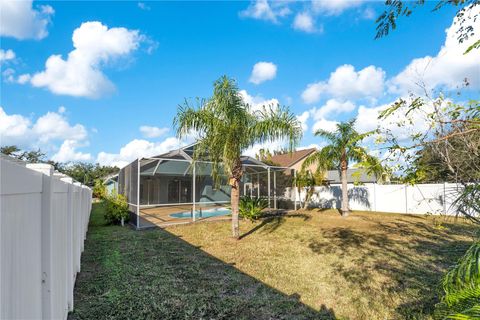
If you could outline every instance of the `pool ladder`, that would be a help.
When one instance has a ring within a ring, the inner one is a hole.
[[[200,213],[199,211],[199,217],[202,218],[202,208],[199,209]],[[194,215],[193,210],[193,206],[191,209],[191,217],[193,220],[193,213]]]

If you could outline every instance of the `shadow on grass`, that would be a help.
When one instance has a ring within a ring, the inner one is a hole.
[[[334,267],[343,278],[353,286],[359,287],[365,292],[376,289],[370,287],[374,278],[383,277],[392,280],[385,283],[382,289],[387,294],[395,294],[406,290],[413,292],[416,298],[399,305],[396,311],[405,319],[418,319],[431,314],[435,305],[439,300],[439,284],[442,276],[446,269],[455,263],[465,252],[471,243],[467,241],[460,241],[453,236],[454,232],[459,234],[458,225],[452,224],[446,224],[446,230],[438,230],[421,221],[409,221],[401,219],[396,221],[384,223],[378,223],[375,230],[357,230],[350,228],[335,227],[323,231],[321,240],[313,238],[305,244],[316,254],[333,254],[339,257]],[[465,225],[462,230],[465,232]]]
[[[69,319],[336,319],[334,311],[323,304],[318,311],[302,304],[299,294],[287,295],[234,268],[229,264],[210,255],[163,229],[155,229],[140,231],[114,226],[105,226],[99,205],[94,205],[90,226],[82,258],[82,271],[77,277],[75,291],[75,310],[69,315]],[[268,223],[274,223],[277,218],[270,219]]]
[[[268,216],[262,219],[262,222],[240,236],[240,240],[260,230],[264,232],[268,232],[269,233],[273,232],[286,222],[286,218],[300,218],[304,220],[302,221],[307,221],[311,219],[311,215],[306,214],[302,213],[292,213],[282,212],[273,216]]]

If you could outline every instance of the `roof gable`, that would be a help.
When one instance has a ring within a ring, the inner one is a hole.
[[[316,151],[316,149],[314,148],[308,148],[310,149],[305,149],[292,152],[293,153],[288,153],[271,156],[269,160],[273,163],[282,167],[290,167],[294,165],[305,158],[309,155]]]

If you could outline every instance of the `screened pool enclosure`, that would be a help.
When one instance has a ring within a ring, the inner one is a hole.
[[[230,187],[227,183],[227,177],[220,177],[216,183],[211,176],[212,170],[212,164],[208,161],[192,161],[195,144],[153,157],[137,159],[120,170],[118,178],[118,192],[126,196],[129,204],[130,216],[130,223],[137,228],[141,228],[193,222],[203,220],[209,220],[230,219]],[[241,160],[244,172],[240,186],[240,194],[268,199],[269,209],[285,209],[291,205],[290,187],[292,183],[292,175],[288,169],[269,165],[248,156],[242,156]]]

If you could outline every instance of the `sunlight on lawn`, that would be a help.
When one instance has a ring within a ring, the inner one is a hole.
[[[230,222],[207,222],[138,232],[127,227],[106,226],[102,216],[103,211],[100,205],[95,204],[82,259],[82,270],[77,279],[75,294],[75,309],[69,318],[74,319],[110,318],[121,319],[141,318],[146,319],[219,319],[223,318],[250,319],[400,319],[408,318],[428,319],[438,298],[437,294],[438,282],[444,270],[456,261],[469,245],[473,228],[465,223],[444,222],[445,229],[435,228],[432,217],[354,212],[349,218],[343,218],[333,211],[307,211],[253,223],[241,221],[242,239],[238,241],[231,238]]]
[[[468,226],[447,222],[445,231],[434,228],[433,219],[422,216],[413,216],[356,212],[350,218],[343,218],[333,211],[320,212],[308,211],[270,220],[265,223],[242,222],[242,233],[247,233],[253,229],[257,230],[238,241],[229,238],[230,223],[209,223],[168,228],[167,230],[225,262],[234,264],[236,268],[288,295],[297,294],[302,302],[317,310],[323,305],[334,310],[337,316],[347,316],[353,319],[379,319],[426,314],[430,313],[436,300],[438,281],[446,267],[452,264],[467,247],[471,239],[468,235]]]

